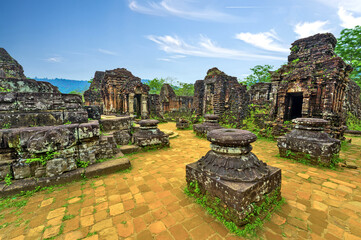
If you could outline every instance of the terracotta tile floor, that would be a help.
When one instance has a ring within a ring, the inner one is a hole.
[[[192,131],[179,131],[179,137],[171,140],[171,148],[131,155],[130,157],[133,168],[129,173],[118,173],[77,182],[56,188],[53,192],[44,191],[36,193],[28,199],[26,206],[19,208],[6,208],[0,214],[0,239],[7,239],[121,239],[239,239],[228,232],[226,228],[185,195],[183,191],[185,184],[185,165],[197,160],[209,150],[209,142],[195,137]],[[312,167],[276,157],[278,150],[275,142],[259,140],[254,144],[254,153],[262,160],[273,166],[281,168],[283,176],[282,187],[282,194],[287,201],[257,235],[265,239],[361,239],[361,181],[360,170],[343,169],[335,171]],[[342,158],[353,160],[361,168],[361,138],[353,138],[352,144],[348,151],[341,154]],[[174,122],[158,125],[162,129],[176,130]]]

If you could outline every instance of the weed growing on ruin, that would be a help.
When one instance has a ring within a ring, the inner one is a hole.
[[[87,236],[85,237],[90,237],[99,233],[95,231],[96,232],[88,232]]]
[[[2,87],[0,87],[0,92],[9,92],[12,90]]]
[[[69,220],[75,217],[75,215],[70,215],[72,214],[68,215],[64,215],[63,219],[62,220],[64,221]]]
[[[52,160],[50,159],[54,159],[54,157],[60,153],[57,152],[46,152],[45,155],[37,155],[39,156],[33,155],[32,158],[27,159],[26,162],[27,163],[29,164],[33,162],[40,162],[43,166],[46,165],[47,161]]]
[[[4,181],[7,186],[8,186],[12,184],[11,178],[12,180],[12,177],[9,173],[5,176]]]
[[[341,143],[341,151],[345,151],[345,152],[349,150],[351,146],[351,144],[349,142],[343,141]]]
[[[361,120],[351,113],[349,111],[347,114],[347,119],[346,124],[349,130],[352,130],[361,131]]]
[[[72,122],[68,120],[68,121],[64,123],[64,125],[68,125],[73,123]]]
[[[11,128],[11,124],[9,123],[5,123],[4,125],[3,123],[2,129],[10,129]]]
[[[339,163],[345,162],[344,160],[340,158],[337,154],[332,157],[330,161],[329,165],[321,161],[320,157],[317,158],[313,157],[309,154],[299,153],[295,153],[288,149],[285,153],[285,157],[294,161],[294,162],[301,163],[305,165],[312,166],[329,169],[336,170],[338,169]],[[277,157],[282,158],[278,154]]]
[[[260,206],[255,205],[257,204],[252,204],[253,211],[249,213],[242,222],[247,223],[241,228],[239,227],[233,222],[225,219],[229,217],[229,216],[234,215],[238,216],[233,209],[229,209],[220,199],[216,197],[212,197],[206,192],[202,194],[202,190],[200,189],[197,181],[193,181],[188,183],[187,187],[184,189],[184,193],[190,197],[195,198],[195,201],[207,210],[209,214],[215,217],[221,222],[233,233],[238,236],[254,238],[257,237],[257,231],[261,229],[263,225],[263,220],[260,219],[270,220],[272,213],[279,209],[285,202],[284,198],[280,198],[280,188],[277,189],[272,193],[264,196],[264,200]]]
[[[291,50],[293,52],[297,52],[299,50],[299,46],[297,45],[296,45],[292,47]]]
[[[298,63],[300,60],[299,58],[295,59],[291,62],[294,64]]]
[[[82,159],[77,159],[76,162],[78,168],[84,168],[88,167],[88,166],[90,163],[91,162],[85,161],[80,160]]]

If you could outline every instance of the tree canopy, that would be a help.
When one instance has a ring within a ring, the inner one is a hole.
[[[361,26],[357,26],[351,29],[346,29],[348,28],[342,30],[340,36],[337,40],[337,44],[335,50],[336,54],[337,54],[347,63],[351,65],[354,69],[350,76],[352,80],[356,81],[361,86]]]
[[[179,82],[178,80],[176,84],[174,84],[175,80],[169,77],[165,79],[163,78],[154,78],[154,79],[147,82],[146,83],[150,88],[149,94],[160,94],[161,86],[162,88],[163,84],[168,83],[173,89],[177,96],[193,96],[194,94],[194,84]]]
[[[271,65],[257,65],[249,70],[253,71],[252,72],[252,74],[251,74],[245,78],[243,82],[240,83],[246,84],[249,87],[255,84],[255,83],[264,82],[270,82],[271,76],[270,72],[269,71],[273,69],[273,66]]]
[[[166,83],[165,79],[161,78],[154,78],[153,80],[149,80],[149,81],[145,83],[150,87],[150,89],[149,93],[152,94],[159,94],[162,86],[165,82]]]

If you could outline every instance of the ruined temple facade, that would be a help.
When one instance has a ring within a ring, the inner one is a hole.
[[[85,103],[83,103],[87,106],[94,105],[101,106],[103,103],[103,101],[101,93],[101,89],[103,80],[104,80],[105,72],[101,71],[96,71],[94,75],[94,77],[88,90],[84,92],[84,97]]]
[[[343,105],[345,97],[345,93],[346,87],[349,81],[348,75],[352,70],[351,66],[347,65],[341,58],[334,54],[334,50],[337,40],[331,33],[317,34],[310,37],[297,40],[292,44],[291,53],[288,58],[288,63],[273,73],[271,78],[272,84],[272,91],[271,96],[272,100],[271,117],[279,123],[301,117],[316,118],[322,118],[331,122],[331,132],[333,137],[341,137],[345,123],[345,117]]]
[[[250,99],[249,99],[251,104],[253,104],[261,106],[266,104],[267,105],[271,103],[272,99],[272,83],[268,82],[261,82],[253,85],[252,85],[248,91],[248,92]]]
[[[108,70],[104,72],[97,71],[90,87],[84,94],[85,105],[98,105],[103,106],[103,112],[106,114],[110,114],[114,113],[119,114],[128,114],[135,115],[138,117],[147,118],[149,114],[148,105],[148,98],[149,86],[142,83],[140,78],[134,76],[131,72],[124,68],[118,68],[113,70]]]
[[[173,89],[172,88],[169,84],[164,84],[161,89],[160,92],[160,99],[161,111],[164,113],[174,111],[180,111],[182,112],[191,111],[193,106],[193,97],[191,96],[177,96]]]
[[[235,117],[237,121],[244,119],[247,106],[249,101],[249,97],[247,93],[246,86],[239,83],[236,77],[229,76],[216,68],[213,68],[207,71],[207,74],[204,80],[197,80],[195,83],[195,92],[193,102],[193,106],[197,115],[203,115],[207,113],[211,113],[219,115],[222,121],[227,114]]]

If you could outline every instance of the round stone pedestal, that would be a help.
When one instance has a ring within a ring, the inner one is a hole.
[[[188,128],[190,124],[190,122],[188,120],[181,118],[177,121],[176,125],[177,129],[183,129],[181,130]]]
[[[150,119],[146,119],[138,122],[140,126],[139,130],[134,133],[133,136],[134,140],[134,144],[135,144],[141,147],[152,146],[156,145],[161,146],[169,146],[169,137],[163,132],[158,129],[157,126],[159,122],[158,120]]]
[[[199,136],[206,137],[208,133],[209,132],[213,130],[219,129],[223,128],[218,124],[219,116],[214,114],[206,114],[205,116],[204,114],[205,121],[201,124],[195,124],[193,125],[193,129],[197,136]]]
[[[218,130],[213,130],[208,133],[207,138],[211,143],[211,150],[197,162],[200,169],[223,180],[242,182],[252,182],[264,179],[270,174],[266,164],[258,159],[257,156],[252,153],[251,154],[252,146],[249,144],[257,140],[257,136],[250,132],[245,130],[233,129],[216,129]]]
[[[327,133],[322,131],[329,125],[329,121],[323,119],[311,118],[297,118],[292,121],[296,124],[294,130],[284,136],[278,138],[277,143],[281,157],[290,158],[302,161],[308,161],[313,164],[320,165],[329,166],[333,158],[339,154],[341,143],[339,140],[331,138]]]
[[[209,132],[207,138],[211,143],[211,150],[203,157],[199,161],[186,165],[186,176],[188,191],[199,199],[206,199],[205,205],[215,210],[219,216],[220,215],[229,221],[234,222],[238,227],[254,221],[255,216],[264,216],[263,211],[272,211],[273,206],[280,198],[281,176],[281,170],[277,168],[269,166],[265,163],[261,161],[251,152],[252,148],[250,144],[257,139],[256,135],[248,131],[236,129],[217,129]],[[255,207],[264,204],[264,209],[260,211],[256,210]]]

